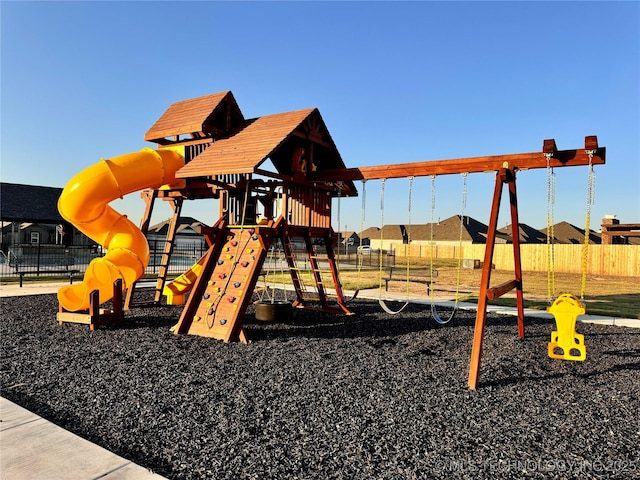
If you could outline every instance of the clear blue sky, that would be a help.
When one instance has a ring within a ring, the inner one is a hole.
[[[634,2],[86,2],[1,2],[1,181],[62,187],[78,172],[99,160],[152,146],[142,140],[146,131],[172,102],[230,89],[247,118],[311,107],[318,107],[347,166],[357,166],[537,151],[545,138],[555,138],[560,149],[582,148],[585,135],[598,135],[600,144],[607,147],[607,166],[597,167],[596,196],[591,226],[597,229],[604,214],[616,214],[623,223],[640,222],[640,3]],[[587,168],[559,168],[555,217],[583,227],[586,204]],[[539,229],[546,226],[546,172],[539,170],[519,173],[520,221]],[[493,186],[493,174],[470,175],[467,214],[487,224]],[[438,177],[436,219],[460,213],[461,176]],[[407,223],[407,180],[389,180],[386,192],[385,223]],[[412,223],[427,223],[431,218],[429,178],[415,180]],[[358,230],[361,213],[360,198],[341,203],[340,229]],[[367,182],[366,225],[378,225],[380,217],[379,182]],[[211,224],[217,216],[217,208],[210,202],[195,201],[185,207],[184,213]],[[112,204],[137,223],[144,208],[138,194]],[[509,223],[505,203],[499,226]],[[170,214],[160,209],[153,221],[161,221]]]

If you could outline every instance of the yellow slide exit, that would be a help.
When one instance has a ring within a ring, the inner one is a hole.
[[[100,303],[110,300],[113,295],[113,283],[120,277],[123,281],[123,289],[128,288],[144,274],[149,260],[149,247],[145,237],[136,225],[108,205],[112,201],[127,194],[147,188],[156,188],[177,183],[175,172],[184,165],[184,151],[181,147],[156,150],[145,148],[140,151],[102,160],[75,175],[65,187],[58,201],[58,209],[62,217],[87,236],[103,246],[107,251],[105,256],[91,261],[87,268],[82,283],[63,287],[58,290],[58,301],[67,312],[88,309],[91,290],[99,290]]]
[[[185,303],[185,294],[192,290],[196,281],[203,269],[207,254],[205,253],[193,266],[181,275],[165,285],[163,291],[163,295],[166,296],[168,305],[180,305]]]

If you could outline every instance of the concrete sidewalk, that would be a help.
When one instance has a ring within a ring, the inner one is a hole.
[[[59,427],[0,396],[0,475],[3,479],[56,480],[91,480],[95,479],[114,480],[160,480],[164,478],[113,453]]]
[[[22,296],[26,295],[49,294],[55,294],[60,288],[69,284],[69,282],[25,282],[21,288],[17,282],[3,285],[0,285],[0,297]]]

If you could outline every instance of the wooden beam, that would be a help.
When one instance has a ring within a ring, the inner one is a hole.
[[[523,170],[547,167],[547,161],[543,152],[526,153],[440,160],[339,169],[331,169],[318,172],[313,176],[313,180],[328,181],[344,181],[400,178],[424,176],[497,171],[503,168],[515,170]],[[549,165],[555,167],[589,165],[589,156],[586,149],[578,149],[576,150],[562,150],[546,153],[553,153]],[[596,148],[591,161],[593,165],[605,164],[606,147]]]
[[[509,292],[518,286],[519,282],[516,280],[512,280],[505,282],[494,287],[487,289],[486,295],[489,300],[494,300],[500,297]]]

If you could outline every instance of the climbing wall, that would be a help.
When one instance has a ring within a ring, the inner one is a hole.
[[[219,239],[223,244],[219,250],[214,248],[208,261],[209,265],[203,271],[212,273],[206,278],[200,279],[200,286],[194,289],[191,306],[186,305],[184,314],[176,328],[176,333],[184,333],[215,338],[226,341],[244,340],[242,321],[267,253],[273,238],[273,230],[269,228],[233,226],[225,229],[227,233]],[[197,308],[193,302],[197,302]]]

